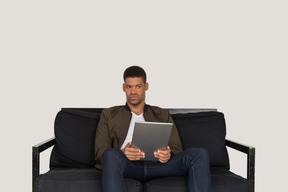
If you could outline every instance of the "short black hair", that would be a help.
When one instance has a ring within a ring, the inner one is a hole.
[[[126,78],[133,77],[142,77],[144,83],[146,83],[146,73],[143,68],[142,68],[138,66],[131,66],[127,68],[124,72],[123,76],[124,82]]]

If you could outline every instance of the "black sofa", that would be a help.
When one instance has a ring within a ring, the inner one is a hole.
[[[94,136],[101,112],[104,108],[63,108],[58,113],[55,120],[55,137],[41,143],[32,147],[33,163],[33,176],[32,180],[33,192],[98,192],[102,191],[101,184],[101,171],[94,168],[95,161],[94,158]],[[211,173],[212,192],[254,192],[255,158],[255,148],[234,142],[225,138],[226,134],[226,128],[224,114],[214,109],[168,109],[178,129],[181,140],[184,150],[191,147],[199,147],[204,148],[209,152]],[[154,179],[143,183],[133,179],[125,178],[126,191],[136,192],[140,191],[151,192],[159,192],[163,191],[167,192],[174,191],[181,192],[187,191],[186,176],[181,177],[166,177]],[[227,150],[227,146],[232,148],[240,152],[247,154],[247,178],[244,178],[230,171],[230,165]],[[46,173],[39,175],[40,156],[41,152],[53,146],[50,159],[50,170]]]

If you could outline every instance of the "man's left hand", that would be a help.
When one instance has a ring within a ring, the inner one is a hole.
[[[154,152],[154,156],[162,163],[166,163],[170,160],[171,156],[171,151],[169,146],[167,146],[166,150],[159,150],[156,152]]]

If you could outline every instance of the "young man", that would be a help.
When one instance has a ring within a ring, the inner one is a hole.
[[[126,94],[126,105],[109,108],[102,111],[100,120],[96,131],[95,146],[95,157],[98,163],[96,167],[102,170],[102,187],[104,192],[125,192],[125,187],[123,177],[136,179],[142,181],[159,177],[188,175],[188,192],[209,192],[211,187],[209,159],[208,154],[205,150],[193,148],[182,152],[182,147],[176,126],[173,126],[169,143],[166,149],[154,153],[154,155],[159,161],[155,162],[151,161],[146,161],[140,160],[145,157],[145,153],[137,149],[131,147],[132,138],[135,122],[141,121],[154,122],[173,122],[173,121],[168,111],[154,106],[150,106],[145,103],[145,93],[148,89],[149,85],[146,81],[146,73],[141,67],[135,66],[131,66],[124,71],[124,79],[123,90]]]

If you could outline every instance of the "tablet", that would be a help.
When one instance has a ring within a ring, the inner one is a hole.
[[[132,147],[137,148],[138,148],[142,151],[145,152],[145,158],[141,160],[152,161],[158,161],[158,159],[154,157],[154,152],[160,150],[165,150],[168,145],[173,125],[173,123],[148,122],[136,122],[135,124],[133,136],[132,141]]]

